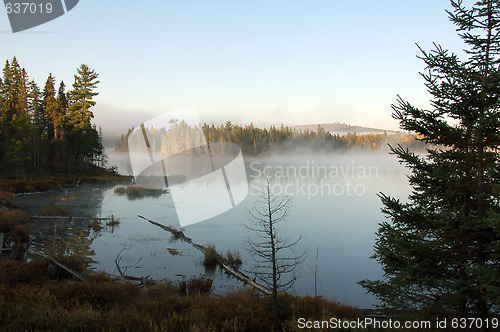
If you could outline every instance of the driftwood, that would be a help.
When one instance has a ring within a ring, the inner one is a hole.
[[[113,217],[104,217],[100,218],[92,217],[83,217],[63,216],[46,216],[34,215],[30,217],[31,219],[46,220],[96,220],[100,221],[107,220],[113,220]]]
[[[61,268],[65,270],[74,276],[82,281],[84,280],[83,276],[78,273],[72,269],[61,263],[52,257],[48,255],[42,253],[36,252],[32,252],[35,254],[47,259],[51,261],[55,264]]]
[[[271,295],[273,292],[266,287],[254,281],[253,279],[241,272],[224,263],[223,260],[219,259],[220,266],[228,273],[232,275],[239,280],[251,286],[261,292],[267,295]],[[145,216],[138,215],[138,217],[142,218],[150,223],[159,227],[173,234],[177,238],[191,245],[205,254],[207,250],[205,246],[198,244],[194,243],[191,238],[186,237],[183,232],[173,227],[164,225],[144,217]],[[222,256],[218,255],[219,258]]]
[[[149,278],[149,276],[147,277],[137,277],[126,275],[124,275],[119,277],[123,278],[121,279],[128,280],[138,282],[139,282],[142,284],[150,285],[154,285],[159,282],[156,282],[158,281]]]
[[[115,264],[116,266],[121,279],[139,282],[142,284],[146,284],[153,285],[157,283],[157,281],[150,279],[149,276],[143,277],[137,277],[126,275],[125,273],[128,267],[132,267],[138,264],[142,258],[141,258],[134,264],[130,266],[126,266],[124,271],[122,271],[122,269],[120,265],[120,262],[122,258],[121,254],[124,250],[129,248],[123,247],[120,251],[115,259]]]

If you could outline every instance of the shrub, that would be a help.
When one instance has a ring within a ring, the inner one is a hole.
[[[68,216],[71,214],[65,208],[60,205],[44,205],[40,211],[40,215],[45,216]]]
[[[219,256],[215,248],[215,244],[209,243],[211,244],[208,244],[204,252],[204,258],[203,265],[206,267],[214,267],[218,265],[219,263]]]
[[[187,291],[189,295],[206,294],[210,293],[212,289],[213,281],[212,279],[209,279],[204,276],[196,278],[192,277],[187,283]]]
[[[179,288],[174,285],[170,282],[161,282],[149,287],[144,289],[143,297],[143,301],[147,302],[169,297],[172,296],[177,296]]]
[[[15,201],[14,196],[10,193],[2,191],[0,191],[0,207],[10,208],[14,208],[18,206],[16,204]]]
[[[209,294],[212,288],[212,280],[203,276],[191,279],[184,283],[188,293],[194,296],[179,296],[177,287],[172,283],[164,282],[149,286],[141,286],[113,278],[103,273],[89,275],[83,282],[69,280],[51,281],[46,277],[47,263],[46,259],[37,259],[30,262],[20,262],[0,258],[0,325],[2,331],[36,331],[40,330],[61,331],[99,330],[110,331],[266,331],[274,330],[297,331],[297,317],[304,317],[311,320],[327,320],[333,317],[348,320],[355,320],[362,315],[357,308],[342,305],[319,297],[280,295],[280,314],[278,318],[272,314],[270,296],[264,297],[253,289],[248,288],[217,297]],[[76,270],[79,260],[71,256],[62,256],[57,259]]]
[[[14,210],[10,210],[0,209],[0,229],[5,227],[9,228],[14,225],[20,225],[27,224],[30,220],[30,216],[25,212],[21,210],[16,209]]]
[[[33,285],[40,284],[47,280],[46,274],[47,266],[47,262],[41,259],[37,259],[29,262],[25,262],[13,260],[4,260],[0,261],[0,284],[3,284],[11,286],[18,284],[28,284]]]
[[[86,271],[86,268],[85,261],[81,256],[77,255],[64,255],[58,254],[60,255],[55,255],[53,258],[64,265],[78,273],[82,273]]]
[[[125,191],[127,198],[132,199],[142,198],[145,195],[146,189],[142,188],[143,187],[132,186],[128,186]]]
[[[14,197],[11,193],[2,191],[0,191],[0,201],[5,201],[12,202],[14,201]]]
[[[126,190],[125,186],[117,186],[116,188],[115,186],[114,192],[115,194],[120,195],[125,195],[126,191]]]
[[[227,250],[226,256],[225,259],[225,263],[230,266],[234,268],[234,269],[238,269],[242,264],[242,260],[240,255],[238,251],[231,252],[231,250]]]
[[[11,227],[10,232],[12,239],[16,242],[26,242],[29,240],[29,236],[28,229],[24,226],[20,225],[16,225]]]

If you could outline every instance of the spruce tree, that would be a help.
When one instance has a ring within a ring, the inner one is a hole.
[[[40,173],[46,161],[46,152],[45,145],[47,138],[44,132],[44,126],[41,124],[44,122],[43,109],[40,90],[34,81],[30,82],[29,104],[29,108],[32,119],[31,133],[32,141],[32,166],[34,171],[38,174]]]
[[[15,56],[10,63],[7,60],[4,70],[4,76],[2,93],[4,97],[4,101],[2,107],[2,139],[3,149],[0,163],[2,170],[18,175],[26,173],[28,169],[30,144],[29,138],[25,135],[30,129],[30,122],[28,110],[28,76],[24,68],[21,68]]]
[[[78,75],[74,75],[75,82],[73,84],[73,89],[70,93],[70,104],[66,116],[69,123],[73,130],[83,130],[91,128],[91,118],[93,118],[93,112],[89,109],[97,103],[92,99],[99,94],[93,90],[97,89],[97,84],[101,82],[98,79],[98,73],[90,69],[87,65],[83,64],[77,69]]]
[[[70,151],[73,155],[74,164],[78,170],[83,165],[88,165],[94,162],[103,149],[99,135],[95,127],[90,123],[94,115],[90,108],[97,103],[92,99],[99,94],[95,90],[100,82],[98,79],[98,73],[91,69],[87,65],[83,64],[77,70],[78,74],[74,76],[75,80],[73,84],[73,89],[70,94],[69,106],[66,111],[63,118],[66,125],[69,129],[68,138],[68,143]],[[69,171],[71,171],[71,165],[69,165]]]
[[[44,116],[47,122],[46,124],[47,128],[47,135],[50,141],[56,141],[59,136],[57,123],[58,119],[57,108],[57,103],[55,91],[55,80],[51,73],[49,74],[43,92],[43,98]]]
[[[56,139],[53,144],[53,146],[55,153],[55,160],[59,161],[59,162],[63,161],[65,155],[67,151],[68,142],[67,141],[67,137],[69,137],[69,127],[66,122],[65,115],[68,108],[68,99],[67,94],[65,90],[65,85],[62,80],[58,89],[56,101],[56,115],[54,123],[55,129],[55,133],[57,133]]]
[[[378,281],[363,280],[360,284],[380,299],[383,307],[405,312],[417,312],[422,315],[437,316],[486,318],[493,313],[498,313],[500,302],[500,166],[499,152],[500,142],[500,69],[500,0],[480,0],[471,8],[465,8],[462,1],[451,1],[453,10],[447,13],[465,44],[464,59],[438,45],[430,52],[422,51],[421,58],[426,65],[426,72],[422,74],[429,92],[432,96],[431,109],[420,109],[399,98],[397,105],[393,105],[393,117],[399,120],[402,129],[417,133],[422,141],[431,144],[424,155],[418,155],[400,146],[390,149],[410,169],[409,182],[413,190],[406,203],[381,193],[383,212],[391,220],[381,223],[378,231],[374,257],[382,266],[385,279]]]

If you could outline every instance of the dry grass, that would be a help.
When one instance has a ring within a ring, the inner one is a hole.
[[[118,186],[114,188],[114,193],[118,195],[125,195],[126,193],[126,187],[124,186]]]
[[[146,189],[142,188],[143,187],[132,186],[128,186],[125,191],[127,198],[131,199],[135,199],[144,197],[146,193]]]
[[[48,279],[45,274],[47,262],[43,260],[36,260],[29,262],[7,261],[0,261],[0,325],[3,331],[29,331],[36,330],[69,331],[96,330],[119,331],[269,331],[276,328],[277,324],[283,331],[297,331],[297,317],[306,317],[310,319],[323,319],[333,317],[348,319],[355,319],[361,315],[357,309],[319,298],[287,296],[282,298],[283,314],[277,319],[273,317],[269,299],[247,289],[233,292],[221,297],[215,297],[208,293],[209,279],[203,278],[194,278],[188,282],[192,296],[181,296],[178,287],[167,282],[145,287],[114,279],[102,273],[90,275],[83,283],[70,280],[53,281]],[[68,258],[63,262],[77,269],[78,259]]]
[[[165,191],[160,189],[148,189],[141,187],[135,186],[131,186],[123,187],[124,186],[115,188],[115,194],[119,195],[123,195],[123,191],[129,200],[141,199],[147,197],[159,197],[165,193]]]
[[[235,251],[227,250],[226,255],[224,259],[226,264],[227,264],[235,269],[237,269],[242,266],[242,261],[241,256],[238,251]]]
[[[26,225],[30,221],[30,217],[27,213],[23,211],[18,209],[12,210],[0,209],[0,232],[9,232],[10,228],[16,225]]]
[[[60,205],[46,205],[41,208],[41,209],[39,213],[40,215],[45,216],[69,216],[70,212]]]
[[[202,276],[202,277],[195,278],[191,278],[187,283],[187,291],[189,295],[193,295],[208,294],[212,291],[213,280]]]
[[[206,267],[214,267],[218,265],[219,263],[219,256],[213,243],[209,243],[206,247],[206,249],[204,252],[204,258],[203,265]]]
[[[110,173],[103,170],[95,170],[95,171],[83,174],[35,177],[31,177],[19,179],[11,178],[0,178],[0,191],[12,193],[19,193],[40,192],[60,189],[68,184],[75,185],[79,179],[81,183],[97,183],[101,184],[106,183],[127,182],[131,181],[129,177]]]
[[[16,208],[18,207],[15,201],[15,196],[10,193],[2,191],[0,191],[0,208],[5,208],[9,209]]]

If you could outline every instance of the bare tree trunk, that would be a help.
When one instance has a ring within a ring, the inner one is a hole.
[[[273,292],[263,285],[259,284],[243,273],[234,269],[234,268],[220,261],[220,265],[225,271],[239,280],[247,284],[261,292],[267,295],[271,295]],[[205,252],[208,249],[204,246],[193,242],[191,238],[186,237],[184,233],[174,228],[169,226],[163,225],[154,221],[144,217],[145,216],[138,215],[138,217],[142,218],[150,223],[159,227],[173,234],[177,238],[185,242],[191,244],[195,248],[205,253]]]

